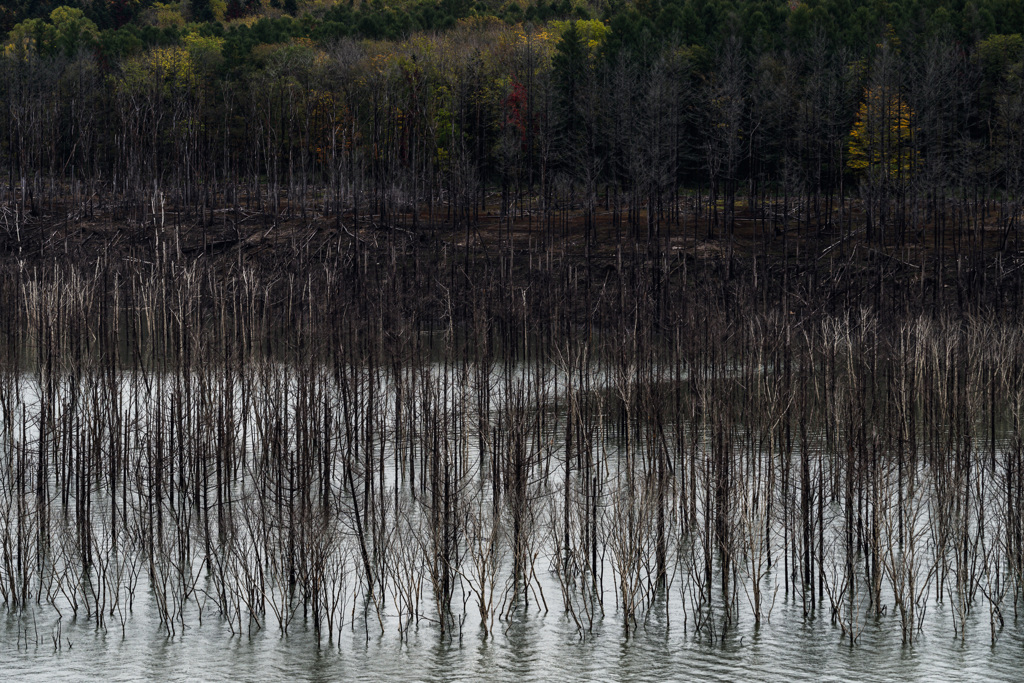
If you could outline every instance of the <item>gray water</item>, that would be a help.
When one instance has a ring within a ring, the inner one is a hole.
[[[955,592],[945,583],[945,603],[936,601],[934,577],[924,584],[927,608],[912,646],[905,646],[891,594],[883,589],[884,614],[876,617],[864,603],[863,577],[857,577],[856,640],[852,645],[826,609],[806,616],[800,598],[789,598],[778,582],[784,573],[778,567],[761,579],[770,615],[757,629],[745,593],[750,581],[740,573],[731,626],[723,626],[721,606],[716,607],[714,627],[695,630],[692,593],[698,586],[688,569],[701,564],[674,538],[671,585],[650,607],[639,610],[637,628],[626,634],[616,600],[616,566],[611,556],[602,556],[601,587],[605,613],[582,629],[564,612],[561,585],[553,566],[559,545],[551,535],[559,526],[551,491],[539,482],[532,486],[539,518],[536,527],[536,590],[543,590],[548,610],[534,596],[528,605],[506,611],[507,552],[501,568],[496,603],[505,617],[495,618],[492,636],[484,637],[468,582],[460,582],[453,601],[455,630],[444,633],[428,618],[432,603],[429,586],[420,591],[419,617],[403,635],[393,592],[386,596],[378,615],[362,598],[355,542],[339,519],[334,551],[345,567],[335,588],[343,592],[344,626],[318,639],[311,622],[303,620],[301,601],[293,602],[294,620],[284,629],[268,608],[258,612],[261,626],[244,617],[227,623],[210,597],[217,592],[204,569],[201,538],[195,526],[190,558],[198,589],[186,603],[173,629],[162,623],[142,555],[121,534],[118,548],[95,547],[96,562],[125,559],[139,572],[137,590],[111,571],[88,590],[76,574],[44,571],[34,575],[32,597],[40,602],[20,611],[5,605],[0,612],[0,681],[108,680],[237,681],[283,680],[484,681],[831,680],[1021,680],[1024,676],[1024,624],[1015,620],[1012,592],[998,601],[1006,618],[993,643],[988,601],[976,595],[961,638],[955,630],[959,621],[949,602]],[[75,579],[80,601],[105,585],[109,609],[124,610],[132,592],[132,613],[109,614],[102,626],[81,614],[77,622],[49,579],[53,574]],[[616,508],[624,499],[612,495],[617,480],[610,476],[606,511],[602,513],[603,548],[618,543]],[[927,521],[930,500],[923,494],[911,504],[920,512],[922,570],[926,575],[934,548]],[[824,557],[825,572],[844,567],[842,547],[829,540]],[[414,505],[388,511],[387,524],[418,520]],[[149,399],[153,413],[142,410],[137,425],[167,405],[158,390]],[[220,548],[232,568],[250,560],[247,552]],[[414,531],[399,538],[399,549],[415,547],[426,534]],[[39,399],[31,385],[21,392],[31,418]],[[842,531],[832,529],[841,512],[829,509],[825,531],[829,539]],[[468,496],[466,509],[490,509],[487,498]],[[11,525],[12,499],[0,499],[2,522]],[[106,539],[102,506],[94,513],[98,539]],[[1003,566],[993,559],[984,577],[1005,576]],[[999,538],[998,515],[986,517],[991,538]],[[280,585],[269,579],[265,599],[274,600]],[[784,555],[779,533],[772,534],[776,559]],[[475,443],[462,446],[469,461],[477,461]],[[74,557],[74,546],[60,546],[63,563]],[[32,420],[20,436],[33,441]],[[61,532],[58,514],[49,519],[55,532]],[[389,451],[384,473],[391,473],[392,455]],[[479,481],[481,474],[469,469],[470,481]],[[0,565],[0,577],[11,577],[7,567]],[[236,579],[240,595],[249,586]],[[398,484],[388,481],[389,499]],[[457,399],[468,404],[471,394]]]
[[[993,648],[986,620],[975,615],[965,643],[953,636],[951,615],[937,604],[928,613],[921,638],[911,647],[902,647],[897,617],[889,615],[866,621],[857,643],[851,646],[826,618],[803,619],[801,605],[778,601],[770,622],[757,629],[744,621],[712,642],[701,640],[657,606],[639,631],[627,638],[612,615],[598,621],[592,631],[581,637],[572,622],[553,610],[546,614],[533,610],[498,623],[495,636],[486,640],[469,620],[449,639],[424,623],[412,630],[404,641],[389,627],[382,632],[374,616],[367,625],[359,615],[346,628],[340,642],[318,644],[311,628],[297,622],[285,637],[270,628],[235,637],[215,618],[208,617],[170,638],[151,611],[141,604],[128,620],[124,637],[118,627],[98,632],[92,623],[61,624],[59,646],[54,643],[55,621],[41,622],[31,614],[5,617],[0,630],[0,671],[3,679],[25,681],[135,680],[212,681],[232,680],[503,681],[581,680],[645,681],[662,680],[755,680],[759,681],[1020,680],[1024,661],[1024,631],[1009,618]]]

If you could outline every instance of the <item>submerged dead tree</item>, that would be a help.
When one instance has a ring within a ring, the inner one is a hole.
[[[137,600],[151,601],[169,635],[211,610],[235,633],[310,626],[322,641],[334,642],[347,624],[363,633],[432,624],[447,639],[464,633],[467,616],[489,638],[522,611],[561,609],[585,638],[603,618],[614,618],[631,637],[656,609],[682,615],[685,631],[711,640],[747,622],[766,628],[778,600],[789,600],[809,619],[828,618],[854,644],[869,618],[895,618],[907,645],[917,640],[930,605],[946,603],[950,630],[960,638],[978,621],[996,642],[1021,598],[1021,324],[997,310],[931,316],[923,307],[864,306],[853,313],[830,313],[799,269],[765,283],[763,267],[738,258],[620,251],[608,262],[554,245],[538,255],[457,249],[398,231],[294,239],[287,262],[261,263],[241,250],[187,259],[158,230],[151,242],[109,254],[89,268],[62,258],[0,271],[0,599],[10,612],[49,608],[125,632]]]

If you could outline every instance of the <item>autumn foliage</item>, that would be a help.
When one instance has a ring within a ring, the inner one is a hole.
[[[900,95],[882,88],[868,89],[858,111],[856,121],[850,133],[847,165],[854,171],[866,173],[891,180],[906,180],[912,172],[916,158],[914,146],[914,114],[910,107]]]

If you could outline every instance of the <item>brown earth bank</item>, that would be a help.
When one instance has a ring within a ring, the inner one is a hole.
[[[0,262],[8,277],[26,273],[45,278],[48,271],[66,268],[123,273],[200,267],[228,279],[248,270],[264,277],[317,277],[316,271],[329,271],[344,278],[354,292],[389,281],[419,295],[425,310],[456,312],[461,305],[486,291],[535,297],[588,294],[571,307],[578,322],[596,318],[618,291],[617,309],[625,304],[621,291],[645,297],[665,316],[687,302],[735,307],[743,301],[759,310],[781,309],[786,316],[833,315],[862,308],[905,313],[1018,313],[1024,289],[1024,260],[1015,213],[996,201],[982,206],[950,203],[902,213],[891,211],[885,223],[867,214],[861,201],[827,199],[779,202],[715,201],[684,195],[672,206],[656,211],[606,203],[589,212],[573,206],[502,213],[486,203],[459,216],[441,205],[401,214],[299,212],[282,201],[279,214],[230,207],[190,214],[162,211],[128,221],[109,210],[79,210],[53,203],[39,208],[0,207]]]

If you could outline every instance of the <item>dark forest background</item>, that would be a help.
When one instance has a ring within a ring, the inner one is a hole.
[[[463,254],[466,269],[476,255],[557,252],[622,267],[623,252],[635,255],[671,282],[685,259],[715,262],[715,277],[778,284],[796,272],[806,293],[820,294],[823,277],[838,285],[827,307],[837,310],[889,290],[914,292],[914,306],[1016,307],[1021,285],[1019,230],[1024,172],[1024,9],[1016,2],[686,2],[489,4],[452,1],[396,4],[215,2],[155,3],[117,0],[54,7],[46,3],[8,3],[0,20],[6,37],[0,68],[0,205],[4,206],[0,247],[8,256],[68,251],[69,234],[82,243],[84,226],[115,226],[123,239],[174,228],[175,254],[251,243],[251,231],[290,221],[316,231],[318,243],[334,234],[364,241],[385,230],[407,251],[425,243]],[[30,227],[61,229],[58,241]]]

